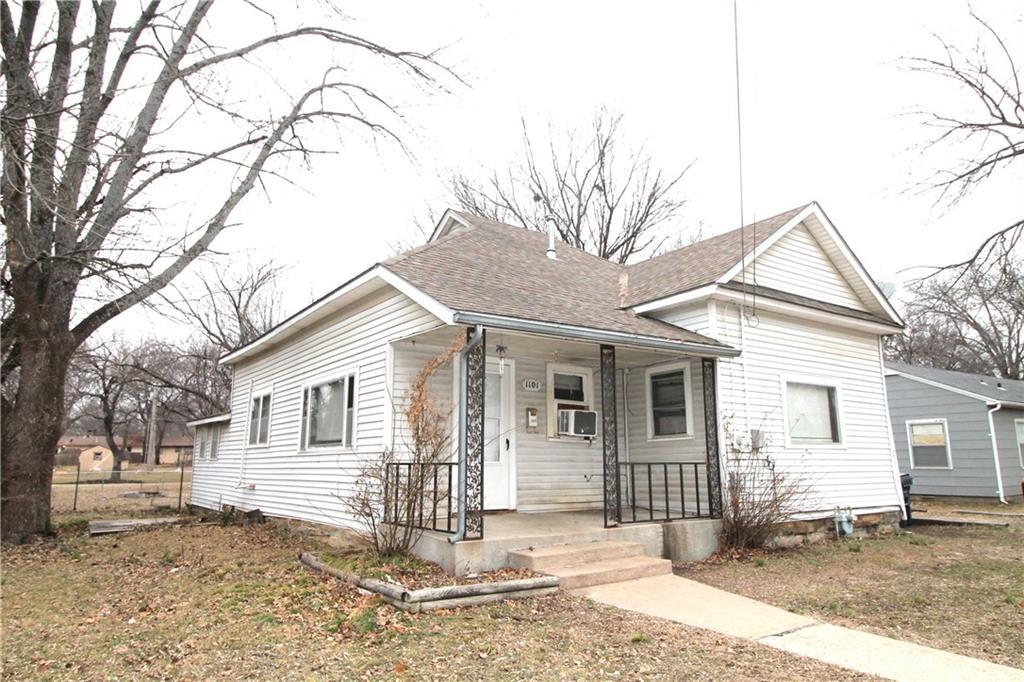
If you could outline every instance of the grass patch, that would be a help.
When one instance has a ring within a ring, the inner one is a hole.
[[[646,644],[651,642],[651,638],[646,634],[642,632],[634,632],[629,636],[629,641],[634,644]]]

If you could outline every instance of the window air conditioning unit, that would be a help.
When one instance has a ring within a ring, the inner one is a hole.
[[[557,413],[557,435],[564,435],[582,437],[595,437],[597,432],[597,412],[588,410],[559,409]]]

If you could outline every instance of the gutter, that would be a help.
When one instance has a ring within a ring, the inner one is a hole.
[[[995,468],[997,487],[997,491],[999,499],[1002,504],[1008,504],[1004,496],[1004,491],[999,457],[993,417],[994,413],[1003,408],[1003,403],[999,402],[993,407],[987,410],[992,450],[993,460]]]
[[[676,341],[662,338],[628,333],[603,330],[487,314],[466,312],[454,312],[453,323],[462,324],[485,325],[492,328],[566,338],[572,340],[577,340],[616,345],[627,345],[637,347],[695,354],[707,357],[721,357],[728,358],[740,356],[740,351],[728,346]]]
[[[468,459],[467,425],[468,415],[468,400],[466,380],[467,368],[466,360],[470,352],[482,343],[484,335],[483,327],[477,323],[470,339],[459,352],[458,356],[461,375],[459,383],[458,398],[458,426],[459,430],[458,451],[458,496],[459,508],[457,516],[457,528],[456,533],[448,538],[449,543],[455,544],[465,539],[466,525],[467,474],[466,467]]]

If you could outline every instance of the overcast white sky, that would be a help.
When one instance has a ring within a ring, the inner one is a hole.
[[[242,222],[215,245],[236,260],[273,258],[290,267],[283,294],[289,312],[389,255],[392,243],[416,240],[415,218],[442,212],[446,203],[443,179],[452,169],[479,175],[507,165],[519,149],[521,115],[536,128],[583,125],[601,105],[622,114],[629,141],[646,144],[657,163],[671,170],[697,159],[685,182],[686,208],[679,227],[705,223],[705,235],[731,229],[739,224],[732,3],[469,2],[354,2],[344,5],[353,18],[351,30],[396,47],[425,50],[447,45],[440,58],[469,82],[447,94],[426,97],[411,91],[402,97],[412,159],[385,145],[348,144],[339,155],[319,158],[311,170],[297,169],[294,179],[302,190],[272,183],[270,199],[254,192],[238,215]],[[978,35],[964,2],[739,2],[740,57],[747,222],[814,200],[818,200],[878,281],[906,280],[905,268],[959,260],[990,230],[1019,217],[1024,201],[1020,176],[998,176],[949,212],[935,206],[935,194],[921,195],[914,183],[956,154],[922,156],[911,148],[929,137],[911,110],[963,111],[970,103],[951,84],[901,68],[900,57],[940,54],[933,32],[968,47]],[[1019,2],[977,2],[974,8],[1020,48],[1024,43]]]

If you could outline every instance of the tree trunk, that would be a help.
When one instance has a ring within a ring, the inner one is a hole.
[[[0,471],[2,505],[0,509],[0,537],[5,542],[23,542],[31,535],[50,532],[51,485],[55,453],[62,429],[64,385],[73,345],[64,335],[48,333],[43,323],[29,333],[23,328],[19,336],[21,363],[15,400],[6,406],[0,444],[2,448]]]

